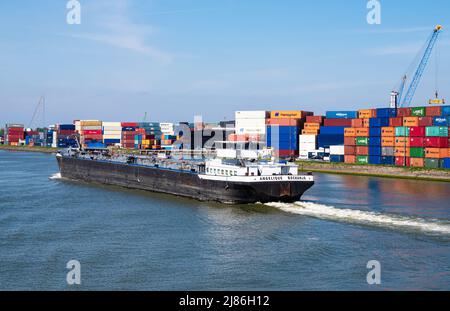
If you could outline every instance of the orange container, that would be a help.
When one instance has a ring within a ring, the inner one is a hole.
[[[312,129],[316,130],[320,129],[320,127],[321,125],[317,123],[305,123],[304,125],[304,129]]]
[[[354,128],[345,128],[344,131],[344,136],[347,137],[355,137],[356,135],[356,129]]]
[[[395,137],[395,128],[393,127],[382,127],[381,132],[382,137]]]
[[[414,127],[419,126],[419,118],[417,117],[404,117],[403,120],[403,125],[406,126]]]
[[[306,129],[302,130],[302,135],[317,135],[319,133],[319,129],[316,130],[312,129]]]
[[[424,159],[422,158],[410,158],[410,167],[424,167]]]
[[[381,141],[382,145],[382,147],[393,147],[395,146],[394,137],[382,137]]]
[[[433,158],[440,159],[448,157],[448,148],[425,148],[425,157],[428,158]]]
[[[408,147],[395,147],[395,151],[394,155],[397,157],[410,157],[410,148]]]
[[[356,155],[360,155],[362,156],[367,155],[365,156],[369,155],[369,147],[363,146],[357,146],[356,149]]]
[[[395,140],[395,147],[410,147],[410,141],[409,137],[396,137]]]
[[[352,125],[350,125],[354,128],[359,128],[364,127],[364,120],[362,119],[352,119]]]
[[[280,119],[267,119],[267,125],[271,125],[288,126],[298,126],[299,124],[299,120],[295,119],[286,119],[288,118],[283,119],[279,118]]]
[[[349,163],[353,164],[356,163],[356,156],[352,155],[345,155],[344,159],[345,163]]]
[[[355,136],[360,137],[369,137],[369,128],[362,127],[360,128],[355,128],[356,134]]]
[[[376,110],[374,109],[365,109],[363,110],[359,110],[358,113],[360,119],[364,119],[375,118],[376,116]]]
[[[305,116],[310,116],[314,114],[311,112],[301,111],[293,110],[291,111],[271,111],[271,116],[270,114],[271,119],[286,119],[284,118],[291,119],[301,119],[307,117]]]

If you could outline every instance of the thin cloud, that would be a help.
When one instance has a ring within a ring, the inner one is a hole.
[[[67,34],[71,37],[88,40],[120,48],[147,55],[153,59],[162,63],[167,63],[172,61],[172,55],[162,51],[148,43],[148,37],[152,35],[156,32],[155,28],[147,25],[140,25],[133,22],[130,13],[130,0],[124,0],[108,1],[98,0],[90,7],[86,8],[86,11],[96,16],[91,19],[95,21],[94,27],[100,30],[93,32],[77,33]]]
[[[362,33],[379,34],[388,34],[409,33],[413,33],[429,31],[431,32],[433,28],[428,26],[426,27],[418,27],[398,28],[379,28],[381,29],[376,28],[365,30],[357,31]]]
[[[406,44],[402,45],[395,45],[382,47],[374,48],[369,50],[369,54],[377,56],[399,55],[402,55],[417,54],[420,49],[421,49],[422,45],[418,44]]]

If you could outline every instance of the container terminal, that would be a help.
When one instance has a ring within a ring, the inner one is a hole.
[[[412,67],[415,71],[403,75],[399,83],[390,94],[390,103],[384,107],[346,111],[328,111],[322,116],[309,111],[297,110],[235,111],[234,121],[227,121],[208,123],[202,121],[173,123],[167,122],[113,122],[97,120],[76,120],[69,124],[58,124],[37,129],[28,128],[23,124],[8,123],[0,132],[0,144],[13,147],[23,146],[60,149],[81,147],[85,149],[110,149],[119,152],[181,154],[192,156],[209,154],[222,159],[269,159],[278,158],[291,160],[318,161],[359,165],[377,165],[448,170],[450,166],[450,145],[449,141],[450,107],[445,105],[445,100],[440,98],[438,89],[428,103],[417,106],[411,105],[435,45],[443,28],[438,25],[433,30],[423,49],[419,54],[419,63]]]

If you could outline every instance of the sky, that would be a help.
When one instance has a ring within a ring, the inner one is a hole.
[[[329,110],[351,110],[389,106],[389,93],[395,88],[437,23],[445,26],[437,47],[438,55],[434,53],[412,105],[425,105],[434,94],[437,79],[441,96],[450,99],[450,34],[445,28],[450,28],[450,2],[446,0],[421,1],[399,0],[381,0],[381,25],[369,25],[366,18],[369,11],[365,0],[282,0],[81,0],[81,25],[67,24],[67,0],[23,1],[1,0],[0,8],[0,123],[22,123],[28,126],[71,122],[75,119],[98,119],[106,121],[142,121],[146,112],[148,121],[172,122],[193,120],[194,115],[202,115],[205,121],[233,120],[235,110],[308,110],[319,114]],[[46,96],[45,115],[40,109],[32,123],[34,112],[41,96]]]

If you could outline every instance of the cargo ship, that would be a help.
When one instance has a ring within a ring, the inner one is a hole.
[[[300,200],[301,196],[315,183],[312,173],[300,174],[297,165],[290,163],[277,163],[273,161],[249,161],[238,159],[224,159],[216,158],[196,160],[188,160],[176,159],[170,156],[119,154],[114,154],[107,150],[90,151],[77,149],[66,149],[58,152],[56,156],[62,178],[95,183],[120,186],[127,188],[152,191],[190,198],[202,201],[210,201],[228,204],[242,204],[274,202],[294,202]]]

